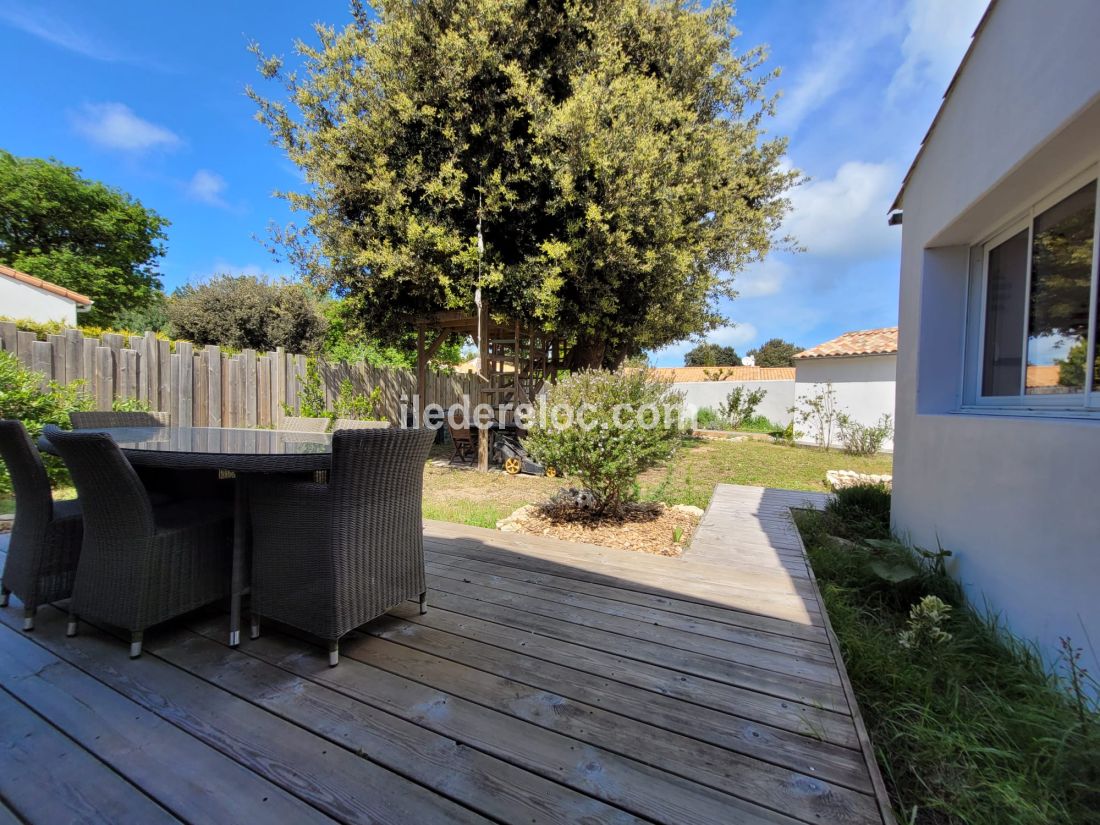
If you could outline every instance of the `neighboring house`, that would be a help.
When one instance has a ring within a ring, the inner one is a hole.
[[[57,321],[69,326],[76,326],[77,312],[89,309],[93,303],[91,299],[78,293],[0,264],[0,315],[15,319],[27,319],[39,322]]]
[[[751,366],[730,367],[699,367],[655,368],[652,372],[661,379],[672,382],[673,390],[684,393],[686,409],[692,413],[706,407],[717,410],[719,406],[736,387],[743,387],[746,391],[763,390],[765,395],[756,411],[756,415],[762,415],[777,423],[786,423],[791,417],[787,410],[794,404],[795,369],[791,368],[766,368]]]
[[[892,224],[903,218],[893,516],[895,528],[919,546],[952,550],[955,570],[977,606],[999,611],[1014,633],[1036,641],[1052,656],[1062,636],[1085,648],[1083,666],[1100,673],[1100,513],[1096,498],[1100,477],[1100,306],[1097,245],[1100,160],[1100,3],[1095,0],[995,0],[987,10],[895,202]]]
[[[796,397],[811,396],[825,385],[831,384],[834,390],[837,408],[859,423],[870,425],[880,421],[883,415],[894,416],[898,331],[896,327],[850,332],[795,355],[796,382],[795,389]],[[888,451],[892,448],[892,440],[887,440],[882,447]],[[799,440],[811,444],[813,439],[805,434]]]

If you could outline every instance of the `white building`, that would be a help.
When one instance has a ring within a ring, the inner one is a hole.
[[[39,322],[57,321],[69,326],[76,326],[77,312],[86,310],[92,306],[92,300],[86,296],[0,264],[0,316],[16,319],[27,319]]]
[[[988,9],[894,204],[903,217],[893,518],[896,528],[922,547],[941,545],[955,553],[956,572],[976,604],[1000,612],[1016,634],[1036,641],[1051,654],[1063,635],[1085,648],[1085,665],[1096,673],[1100,638],[1100,365],[1093,369],[1098,351],[1098,175],[1100,171],[1100,3],[1095,0],[996,0]]]
[[[885,415],[894,416],[898,332],[896,327],[850,332],[795,355],[794,360],[796,369],[795,398],[811,396],[827,385],[833,386],[837,408],[859,423],[869,425],[877,423]],[[806,443],[814,443],[807,433],[799,439]],[[889,451],[894,443],[887,439],[882,448]]]

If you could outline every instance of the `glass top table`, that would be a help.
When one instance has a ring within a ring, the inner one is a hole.
[[[266,473],[303,472],[327,469],[331,466],[332,434],[271,430],[168,426],[161,427],[91,428],[95,431],[109,433],[132,463],[137,466],[189,469],[209,468],[241,472]],[[42,448],[53,453],[52,445],[43,437]]]

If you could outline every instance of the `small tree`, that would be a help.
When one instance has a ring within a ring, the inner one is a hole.
[[[799,396],[797,404],[787,410],[794,415],[797,422],[807,427],[809,432],[814,438],[816,444],[827,451],[831,449],[833,436],[843,412],[837,402],[835,389],[831,383],[815,385],[813,392]]]
[[[719,404],[718,412],[721,417],[729,422],[732,429],[739,429],[749,420],[753,417],[757,408],[767,394],[765,390],[759,388],[748,391],[742,386],[737,386],[727,396],[726,401]]]
[[[617,512],[637,497],[637,477],[645,469],[668,458],[680,441],[680,416],[684,394],[672,391],[670,384],[656,379],[646,372],[615,373],[604,371],[583,371],[572,374],[551,388],[538,405],[534,421],[525,440],[526,449],[536,461],[560,469],[577,478],[596,498],[596,512]]]

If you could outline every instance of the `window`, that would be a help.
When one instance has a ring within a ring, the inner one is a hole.
[[[976,402],[980,406],[995,406],[1100,410],[1100,354],[1097,345],[1100,292],[1097,273],[1098,185],[1094,178],[1031,210],[1026,220],[1005,230],[982,247],[980,332],[975,341],[980,350]]]

